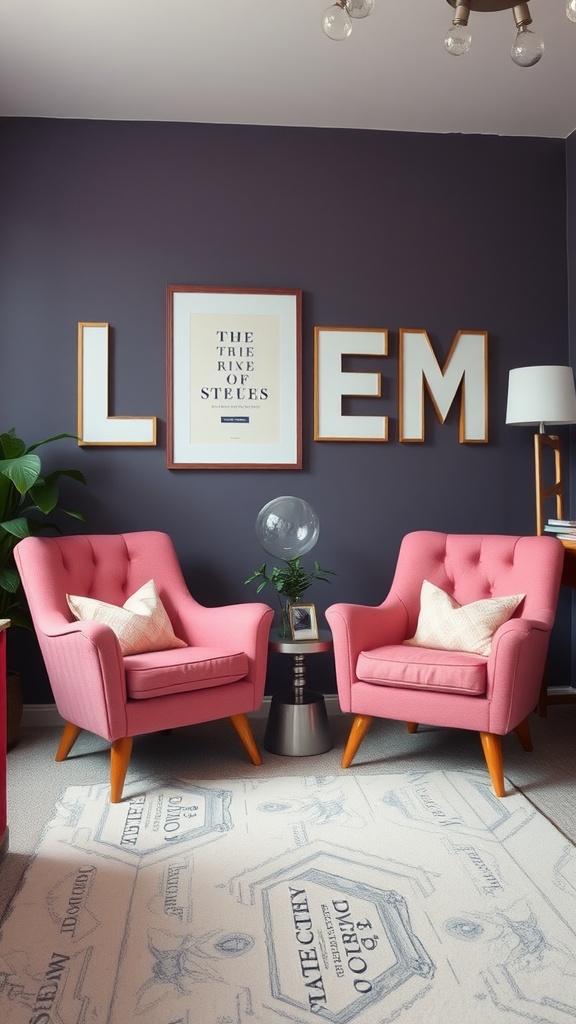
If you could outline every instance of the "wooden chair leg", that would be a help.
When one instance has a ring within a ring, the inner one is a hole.
[[[246,714],[230,715],[230,720],[251,760],[254,765],[262,765],[262,759]]]
[[[485,758],[495,794],[498,797],[503,797],[505,793],[502,750],[501,743],[501,737],[497,735],[480,731],[480,737]]]
[[[71,723],[65,722],[64,729],[55,757],[55,761],[58,762],[65,760],[81,732],[81,728]]]
[[[411,722],[407,722],[407,725],[408,733],[413,734],[417,732],[418,727],[418,723]]]
[[[133,743],[133,737],[122,737],[112,742],[110,757],[110,803],[117,803],[121,802],[123,788],[131,754]]]
[[[525,719],[515,727],[514,731],[519,739],[522,746],[525,751],[530,752],[533,750],[533,746],[532,741],[529,723],[528,719]]]
[[[363,715],[356,715],[352,724],[350,732],[341,761],[341,767],[345,768],[349,767],[362,741],[369,729],[373,720],[373,716]]]

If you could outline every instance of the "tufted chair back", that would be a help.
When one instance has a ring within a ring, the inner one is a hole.
[[[496,795],[505,794],[501,737],[514,730],[525,748],[531,749],[528,716],[538,701],[563,568],[564,550],[558,538],[545,536],[461,535],[419,530],[403,538],[389,594],[380,606],[335,604],[325,612],[333,634],[337,686],[341,709],[355,714],[341,766],[349,767],[374,717],[406,720],[411,733],[421,724],[478,730]],[[497,621],[492,633],[489,628],[481,643],[477,643],[478,621],[486,608],[477,609],[477,602],[490,601],[490,616],[497,599],[511,598],[524,595],[507,619]],[[420,629],[424,580],[440,590],[440,604],[432,607],[426,630]]]
[[[188,608],[198,604],[188,591],[174,547],[168,535],[157,531],[141,531],[115,535],[58,536],[47,538],[30,538],[18,545],[18,555],[24,571],[26,595],[34,624],[42,634],[73,620],[66,598],[67,594],[80,595],[120,606],[145,583],[153,578],[159,596],[167,611],[176,635],[185,629],[179,610],[183,597]],[[34,565],[34,580],[32,584],[27,571],[28,565]]]
[[[408,613],[407,636],[414,635],[420,609],[421,582],[426,579],[450,595],[461,605],[489,598],[525,592],[525,600],[514,615],[528,619],[549,619],[555,613],[558,591],[558,561],[562,562],[563,552],[556,538],[545,538],[545,543],[532,536],[486,535],[463,535],[418,530],[403,537],[390,590],[405,606]]]

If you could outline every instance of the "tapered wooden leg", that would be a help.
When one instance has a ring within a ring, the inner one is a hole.
[[[409,733],[412,734],[416,733],[418,728],[418,723],[410,722],[407,723],[407,728]]]
[[[529,752],[533,751],[533,747],[529,723],[527,718],[515,727],[514,731],[516,734],[524,750]]]
[[[112,743],[110,755],[110,803],[121,803],[123,788],[131,754],[133,743],[133,737],[123,737],[116,740]]]
[[[349,767],[362,741],[369,729],[373,720],[373,716],[363,715],[358,715],[354,718],[341,762],[341,767],[345,768]]]
[[[501,740],[500,736],[484,732],[480,732],[480,737],[486,762],[491,779],[494,791],[497,797],[503,797],[505,794]]]
[[[66,759],[67,756],[83,729],[71,723],[66,722],[64,728],[55,758],[55,762],[60,762]]]
[[[230,720],[251,760],[254,765],[262,765],[262,759],[257,745],[253,735],[251,727],[246,714],[230,715]]]

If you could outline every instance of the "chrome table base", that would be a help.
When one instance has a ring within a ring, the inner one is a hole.
[[[268,720],[264,738],[264,748],[271,752],[288,756],[302,756],[319,754],[331,749],[333,745],[323,694],[305,689],[306,671],[305,660],[306,654],[319,653],[331,650],[332,642],[329,631],[320,631],[318,640],[302,641],[293,641],[280,638],[273,630],[270,637],[270,651],[291,654],[293,659],[292,674],[292,689],[272,696]]]

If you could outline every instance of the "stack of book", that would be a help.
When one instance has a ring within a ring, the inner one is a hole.
[[[569,540],[576,541],[576,520],[558,519],[548,519],[543,532],[556,535],[561,540]]]

